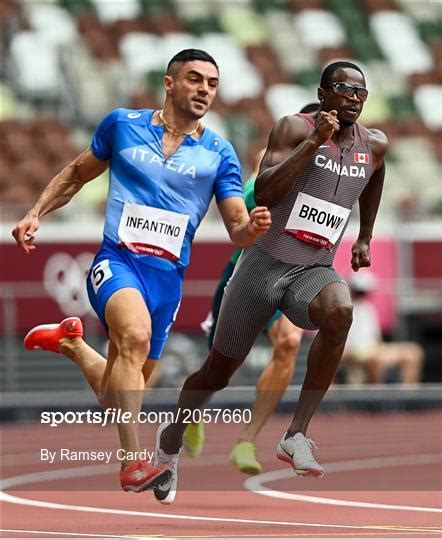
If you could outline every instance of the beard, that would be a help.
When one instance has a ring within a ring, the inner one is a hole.
[[[356,123],[356,120],[352,121],[354,120],[339,119],[339,122],[342,127],[345,128],[352,126]]]

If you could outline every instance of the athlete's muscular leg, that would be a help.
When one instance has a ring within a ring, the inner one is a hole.
[[[158,359],[147,358],[145,362],[142,371],[143,376],[144,380],[144,385],[145,389],[151,388],[155,387],[158,381],[161,376],[161,373]]]
[[[110,340],[107,359],[101,355],[91,347],[81,338],[65,338],[60,341],[59,352],[72,360],[80,368],[89,384],[94,392],[99,398],[100,392],[101,384],[108,359],[114,358],[117,354],[117,350]],[[146,388],[150,386],[151,375],[158,364],[158,360],[147,358],[142,371]],[[100,403],[105,409],[107,404]]]
[[[59,351],[73,360],[82,370],[88,382],[96,394],[103,408],[113,407],[130,412],[135,420],[141,408],[144,387],[155,366],[155,360],[145,358],[148,354],[151,329],[150,315],[140,294],[136,289],[125,288],[115,292],[108,301],[105,314],[110,337],[107,361],[81,339],[65,339],[60,342]],[[118,424],[121,444],[127,451],[139,451],[138,432],[138,423]]]
[[[184,383],[175,411],[187,409],[193,410],[201,408],[215,392],[224,388],[228,385],[230,378],[241,365],[249,352],[256,338],[276,310],[276,306],[271,304],[267,299],[263,283],[254,282],[254,290],[250,286],[250,275],[247,270],[247,266],[253,266],[249,256],[254,257],[254,253],[245,251],[236,270],[225,289],[218,320],[214,343],[205,362],[199,370],[189,376]],[[161,442],[161,448],[167,453],[172,454],[177,453],[182,444],[182,438],[186,425],[182,423],[182,416],[177,422],[169,425],[163,432]],[[265,273],[260,277],[265,283]],[[255,309],[258,304],[260,309]],[[223,355],[218,349],[223,350]]]
[[[225,388],[228,384],[231,377],[244,361],[244,358],[240,359],[232,359],[221,354],[216,349],[212,348],[205,362],[200,369],[189,376],[186,380],[181,391],[175,411],[175,415],[179,409],[184,410],[193,410],[201,408],[210,398],[215,392]],[[182,413],[175,423],[170,424],[163,432],[161,440],[161,447],[167,454],[174,454],[178,452],[182,444],[182,437],[187,425],[182,423],[183,417]]]
[[[106,397],[101,395],[100,390],[107,362],[113,362],[116,357],[117,357],[118,351],[117,347],[110,340],[109,342],[108,355],[107,360],[103,358],[102,374],[99,389],[97,396],[99,399],[101,406],[105,409],[113,406]],[[149,358],[147,358],[143,366],[142,371],[144,382],[144,389],[150,388],[152,383],[155,384],[157,377],[153,373],[155,369],[158,365],[158,360]]]
[[[252,408],[251,422],[247,424],[241,436],[240,441],[253,442],[267,420],[275,409],[292,378],[297,355],[299,351],[303,330],[297,327],[283,315],[273,323],[267,334],[273,348],[273,354],[271,360],[262,373],[257,384],[257,395]]]
[[[336,371],[342,356],[345,343],[352,320],[352,307],[349,289],[344,283],[336,282],[326,286],[309,305],[309,315],[312,322],[319,327],[319,331],[313,342],[308,356],[307,369],[298,404],[293,420],[288,430],[288,435],[292,436],[299,431],[305,435],[310,421],[318,406],[333,380]]]
[[[65,338],[60,341],[58,348],[59,352],[72,360],[82,371],[88,383],[97,396],[99,396],[101,384],[105,369],[107,360],[90,346],[81,338]],[[110,343],[109,345],[108,357],[111,356]]]
[[[105,312],[106,321],[109,329],[109,336],[112,346],[101,383],[99,398],[101,403],[117,408],[123,412],[130,412],[132,419],[136,421],[142,405],[144,385],[144,379],[142,370],[150,348],[151,326],[151,319],[143,298],[138,290],[130,288],[124,288],[115,292],[107,302]],[[118,423],[121,446],[128,452],[139,452],[138,423],[130,421],[129,423]]]

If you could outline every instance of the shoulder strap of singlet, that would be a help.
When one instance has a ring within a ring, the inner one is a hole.
[[[358,122],[355,123],[356,129],[360,138],[365,141],[366,140],[369,138],[369,132],[367,128],[362,124]]]
[[[294,115],[294,116],[299,118],[305,122],[309,129],[309,131],[313,131],[315,125],[315,121],[311,114],[305,113],[298,113]]]

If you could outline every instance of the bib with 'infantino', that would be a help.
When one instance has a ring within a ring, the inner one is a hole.
[[[148,254],[174,261],[179,259],[189,219],[188,215],[143,205],[125,203],[121,217],[118,232],[119,243],[135,253]]]

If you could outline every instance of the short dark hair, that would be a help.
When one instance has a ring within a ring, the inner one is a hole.
[[[320,85],[321,88],[325,88],[330,82],[331,78],[335,71],[341,69],[350,68],[355,70],[361,73],[364,78],[365,77],[362,71],[358,66],[353,63],[346,61],[338,61],[328,65],[323,71],[321,76]]]
[[[300,111],[300,113],[308,114],[311,113],[318,112],[320,108],[320,104],[318,103],[313,103],[313,102],[304,106]]]
[[[181,62],[183,63],[196,60],[206,61],[212,63],[219,71],[219,68],[213,57],[206,52],[202,50],[198,49],[186,49],[177,53],[169,62],[167,68],[167,73],[169,74],[171,66],[175,63]]]

